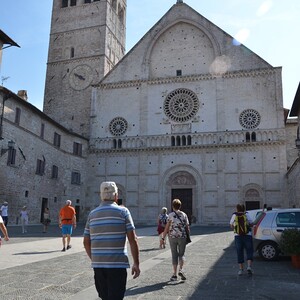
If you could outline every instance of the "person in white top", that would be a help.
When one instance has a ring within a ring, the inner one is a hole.
[[[4,240],[7,241],[9,240],[7,229],[5,225],[4,224],[2,217],[0,215],[0,228],[4,236]],[[1,238],[1,234],[0,237],[0,248],[1,246],[1,241],[2,243]]]
[[[8,222],[8,202],[5,201],[1,207],[0,210],[1,210],[1,214],[3,221],[4,225],[7,226]]]
[[[27,233],[28,217],[27,207],[25,206],[24,205],[21,211],[20,210],[20,214],[22,229],[22,233]]]

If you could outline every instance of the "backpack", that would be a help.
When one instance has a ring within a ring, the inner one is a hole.
[[[249,224],[247,220],[246,213],[236,212],[235,215],[234,228],[234,232],[238,234],[239,235],[245,235],[249,233],[250,229],[250,228]]]

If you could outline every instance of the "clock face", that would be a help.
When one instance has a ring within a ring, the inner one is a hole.
[[[84,89],[88,87],[92,81],[93,77],[92,76],[92,69],[90,66],[86,65],[78,65],[72,70],[69,76],[69,81],[72,88],[76,90],[80,90]]]

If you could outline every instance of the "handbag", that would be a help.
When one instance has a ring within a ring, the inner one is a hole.
[[[182,221],[179,215],[174,211],[174,212],[180,221],[183,226],[185,230],[186,236],[186,244],[190,243],[192,242],[190,236],[190,234],[186,226]]]

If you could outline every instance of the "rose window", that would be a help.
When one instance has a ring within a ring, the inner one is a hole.
[[[112,135],[116,136],[120,136],[124,134],[127,131],[128,125],[127,121],[124,118],[120,117],[116,117],[111,121],[109,125],[109,129]]]
[[[239,121],[242,127],[246,128],[247,129],[253,129],[259,126],[261,117],[260,116],[260,115],[256,110],[252,109],[249,109],[245,110],[240,114]]]
[[[195,116],[199,109],[199,101],[195,93],[187,89],[180,88],[175,90],[168,94],[164,102],[164,112],[167,117],[173,121],[178,122],[185,122],[189,120]]]

